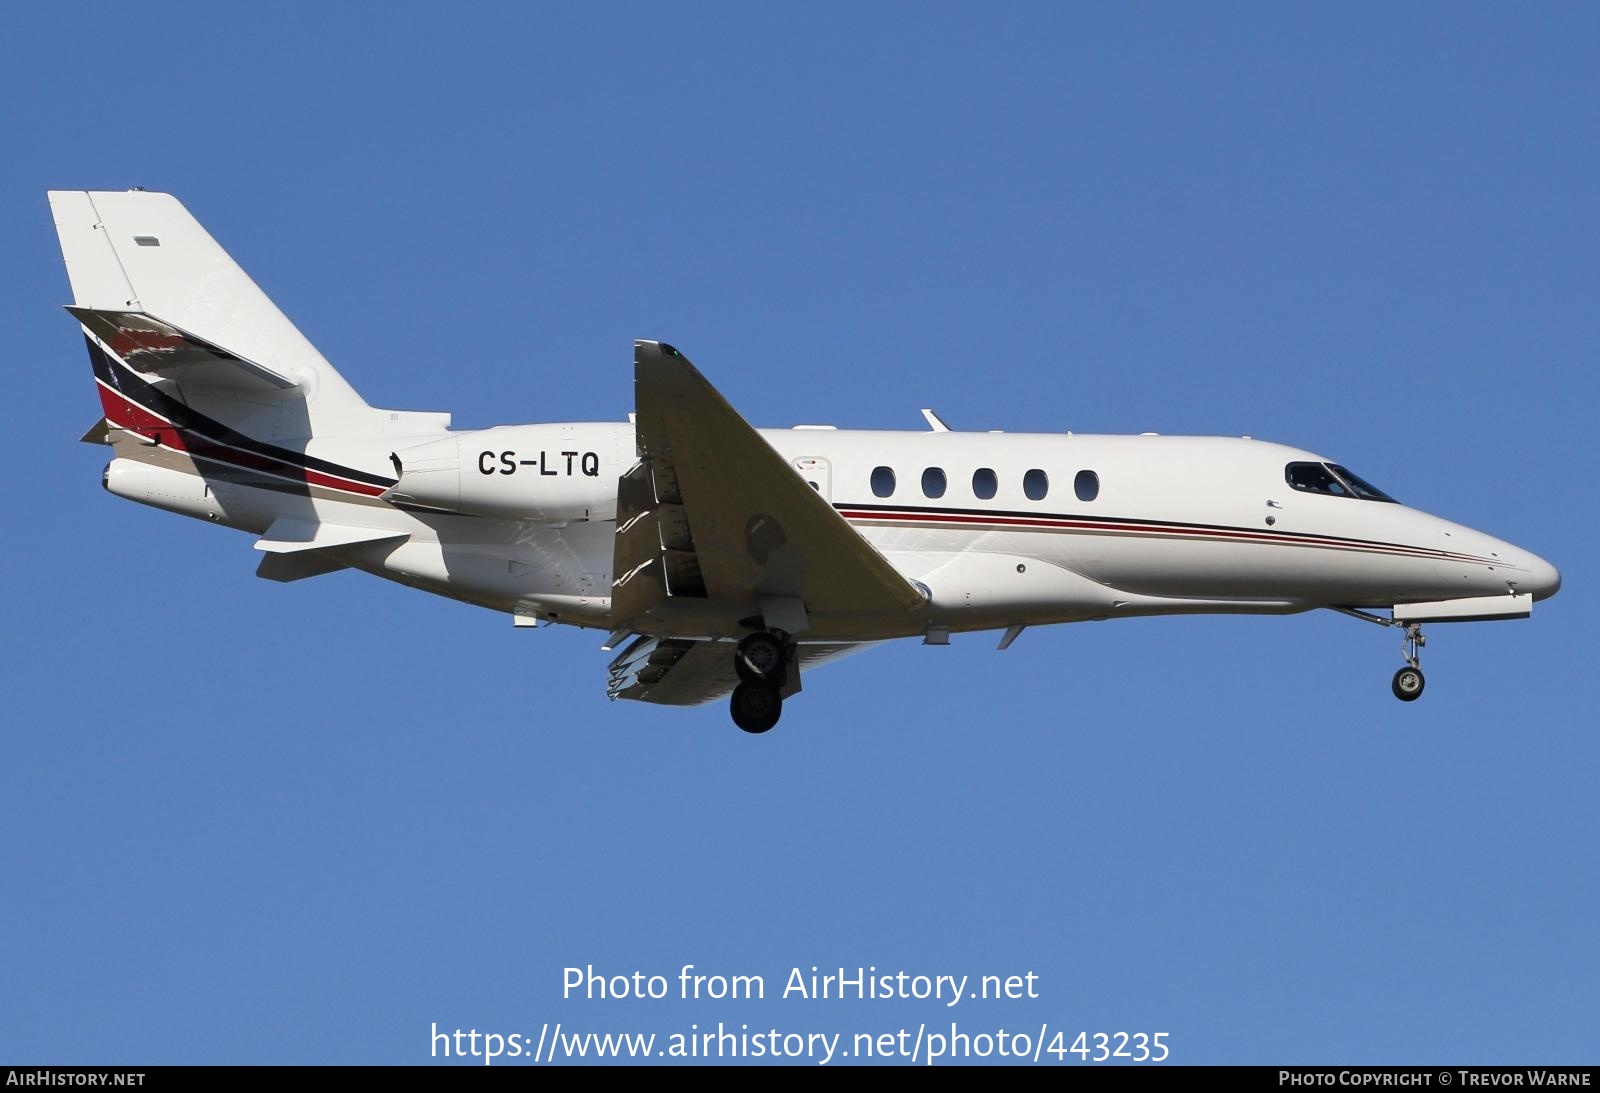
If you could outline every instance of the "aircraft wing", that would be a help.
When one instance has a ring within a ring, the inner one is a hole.
[[[607,697],[678,706],[702,705],[728,695],[739,682],[734,667],[731,642],[639,636],[611,663]],[[802,644],[796,647],[797,664],[802,670],[868,648],[868,644],[818,644]],[[792,673],[790,678],[799,680],[799,673]]]
[[[813,614],[905,613],[922,607],[925,598],[840,516],[680,353],[662,342],[635,342],[637,464],[619,481],[613,596],[613,626],[617,631],[654,629],[634,624],[676,597],[697,598],[728,607],[734,619],[750,614],[764,615],[769,626],[803,634]]]

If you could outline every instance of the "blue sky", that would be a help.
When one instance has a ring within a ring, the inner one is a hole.
[[[11,7],[0,19],[2,277],[22,410],[7,489],[6,731],[0,737],[0,1062],[429,1062],[431,1025],[537,1036],[540,1028],[668,1034],[716,1026],[846,1034],[939,1029],[1165,1032],[1176,1063],[1594,1062],[1600,976],[1593,515],[1600,281],[1600,15],[1584,5],[1075,6],[827,5],[782,12],[728,6],[269,8],[157,4]],[[882,648],[816,673],[771,735],[746,739],[718,706],[685,712],[603,701],[605,657],[592,632],[513,632],[505,618],[346,572],[284,587],[257,580],[249,538],[111,499],[97,484],[105,451],[74,443],[98,414],[43,191],[138,186],[174,191],[373,404],[455,412],[457,425],[619,418],[631,408],[631,338],[671,340],[755,423],[921,428],[920,405],[962,428],[1251,434],[1327,452],[1409,503],[1525,545],[1561,566],[1567,586],[1525,623],[1433,628],[1425,698],[1404,706],[1389,695],[1398,636],[1336,616],[1145,620],[1030,631],[1002,655],[990,635]],[[1037,973],[1039,998],[962,1004],[779,999],[790,968],[969,975]],[[563,1000],[563,968],[675,976],[681,967],[766,978],[768,998],[742,1002]]]

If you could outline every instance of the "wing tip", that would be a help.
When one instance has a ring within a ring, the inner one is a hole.
[[[687,358],[675,347],[663,341],[644,339],[636,339],[634,343],[636,354],[636,360],[642,361],[649,357],[656,357],[680,360],[686,362]]]

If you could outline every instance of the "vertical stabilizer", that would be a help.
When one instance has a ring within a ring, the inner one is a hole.
[[[289,381],[280,391],[264,393],[256,387],[232,385],[201,377],[167,380],[173,396],[228,425],[248,424],[253,434],[284,439],[369,435],[382,431],[388,414],[372,409],[172,195],[143,191],[113,192],[53,191],[48,194],[77,309],[150,316]],[[114,355],[126,356],[88,322],[84,328]]]

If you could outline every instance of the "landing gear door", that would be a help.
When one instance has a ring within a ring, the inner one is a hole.
[[[793,465],[805,481],[820,494],[823,499],[831,503],[831,472],[828,460],[818,457],[802,457],[795,460]]]

